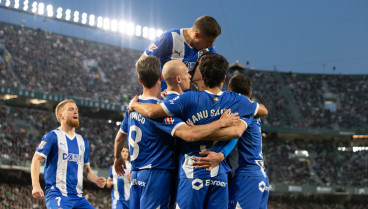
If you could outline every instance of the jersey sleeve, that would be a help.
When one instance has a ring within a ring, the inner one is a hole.
[[[122,124],[121,123],[120,130],[118,130],[122,133],[127,134],[128,132],[128,119],[129,115],[128,114],[128,110],[127,110],[124,117]]]
[[[170,45],[171,41],[170,42],[171,33],[169,32],[165,32],[145,49],[144,54],[144,55],[148,56],[152,55],[157,57],[159,58],[163,57],[168,54],[171,53],[171,49]]]
[[[237,143],[238,139],[233,139],[229,141],[225,144],[219,146],[223,146],[221,150],[219,151],[222,152],[224,154],[225,158],[227,157],[234,148]]]
[[[152,121],[152,122],[156,127],[169,134],[172,136],[176,135],[175,134],[176,129],[182,125],[186,124],[185,123],[184,121],[179,118],[175,117],[173,117],[169,116],[169,117],[153,120]]]
[[[36,150],[36,154],[37,154],[45,158],[48,156],[51,150],[53,145],[57,142],[57,137],[55,133],[54,132],[50,132],[46,134],[45,134],[41,140],[41,141],[37,149]]]
[[[89,146],[89,144],[87,140],[85,139],[84,138],[85,145],[84,160],[84,165],[90,165],[89,156],[90,151]]]
[[[112,179],[113,179],[113,173],[112,172],[113,166],[110,166],[109,173],[109,178]]]
[[[162,104],[161,102],[161,106],[165,112],[168,116],[173,116],[181,118],[184,118],[185,114],[185,110],[186,106],[188,106],[191,100],[190,97],[191,97],[189,92],[186,92],[170,100],[165,100]]]
[[[258,110],[258,103],[254,101],[248,100],[250,99],[240,94],[239,95],[239,103],[238,108],[239,106],[238,112],[240,117],[254,116],[257,114]]]

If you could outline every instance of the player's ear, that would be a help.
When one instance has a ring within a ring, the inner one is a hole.
[[[249,95],[249,99],[251,97],[252,93],[250,90]]]
[[[160,75],[160,81],[164,80],[163,79],[161,72]]]
[[[139,82],[142,86],[142,82],[139,76],[138,78]]]

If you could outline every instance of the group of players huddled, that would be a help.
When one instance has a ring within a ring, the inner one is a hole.
[[[61,125],[44,136],[32,160],[31,171],[33,189],[31,194],[36,198],[45,198],[47,208],[94,208],[83,195],[83,177],[101,187],[112,188],[112,208],[153,209],[174,208],[178,209],[213,208],[248,208],[261,209],[266,208],[269,194],[269,182],[264,166],[262,154],[261,117],[267,116],[268,112],[264,105],[250,100],[252,84],[249,78],[240,74],[231,78],[227,91],[223,87],[229,62],[222,56],[215,53],[213,43],[221,33],[221,28],[215,19],[209,16],[202,16],[196,20],[191,28],[177,29],[166,31],[148,47],[136,64],[138,79],[143,88],[143,94],[132,99],[116,137],[114,148],[115,163],[110,169],[110,175],[107,180],[103,177],[97,177],[92,171],[89,165],[89,148],[87,140],[74,131],[79,125],[78,108],[73,100],[64,100],[58,104],[55,111],[56,117]],[[44,174],[46,186],[44,194],[39,182],[40,164],[46,160]],[[236,158],[231,167],[236,170],[229,183],[228,176],[231,169],[226,160],[231,151]],[[130,147],[123,147],[127,141]]]

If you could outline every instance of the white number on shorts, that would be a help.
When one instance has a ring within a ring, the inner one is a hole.
[[[58,200],[57,205],[58,203],[58,207],[59,205],[60,207],[61,197],[55,197],[57,198],[54,198]]]
[[[142,133],[141,129],[137,126],[134,125],[130,127],[129,134],[129,144],[133,149],[133,151],[130,157],[131,157],[131,161],[133,161],[138,157],[139,153],[139,147],[138,143],[140,142],[142,137]],[[132,132],[134,131],[136,132],[135,139],[132,138]]]

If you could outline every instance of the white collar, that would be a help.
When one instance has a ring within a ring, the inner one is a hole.
[[[203,90],[209,94],[220,96],[223,94],[223,91],[221,91],[216,94],[214,94],[208,91],[209,90]]]
[[[74,136],[72,136],[68,135],[65,131],[60,128],[62,127],[57,128],[62,132],[71,140],[72,140],[76,137],[76,133],[74,133]]]
[[[173,94],[180,95],[178,92],[174,91],[167,91],[167,94]]]
[[[161,100],[155,97],[143,97],[141,94],[139,97],[140,100],[157,100],[155,101],[160,102]]]

